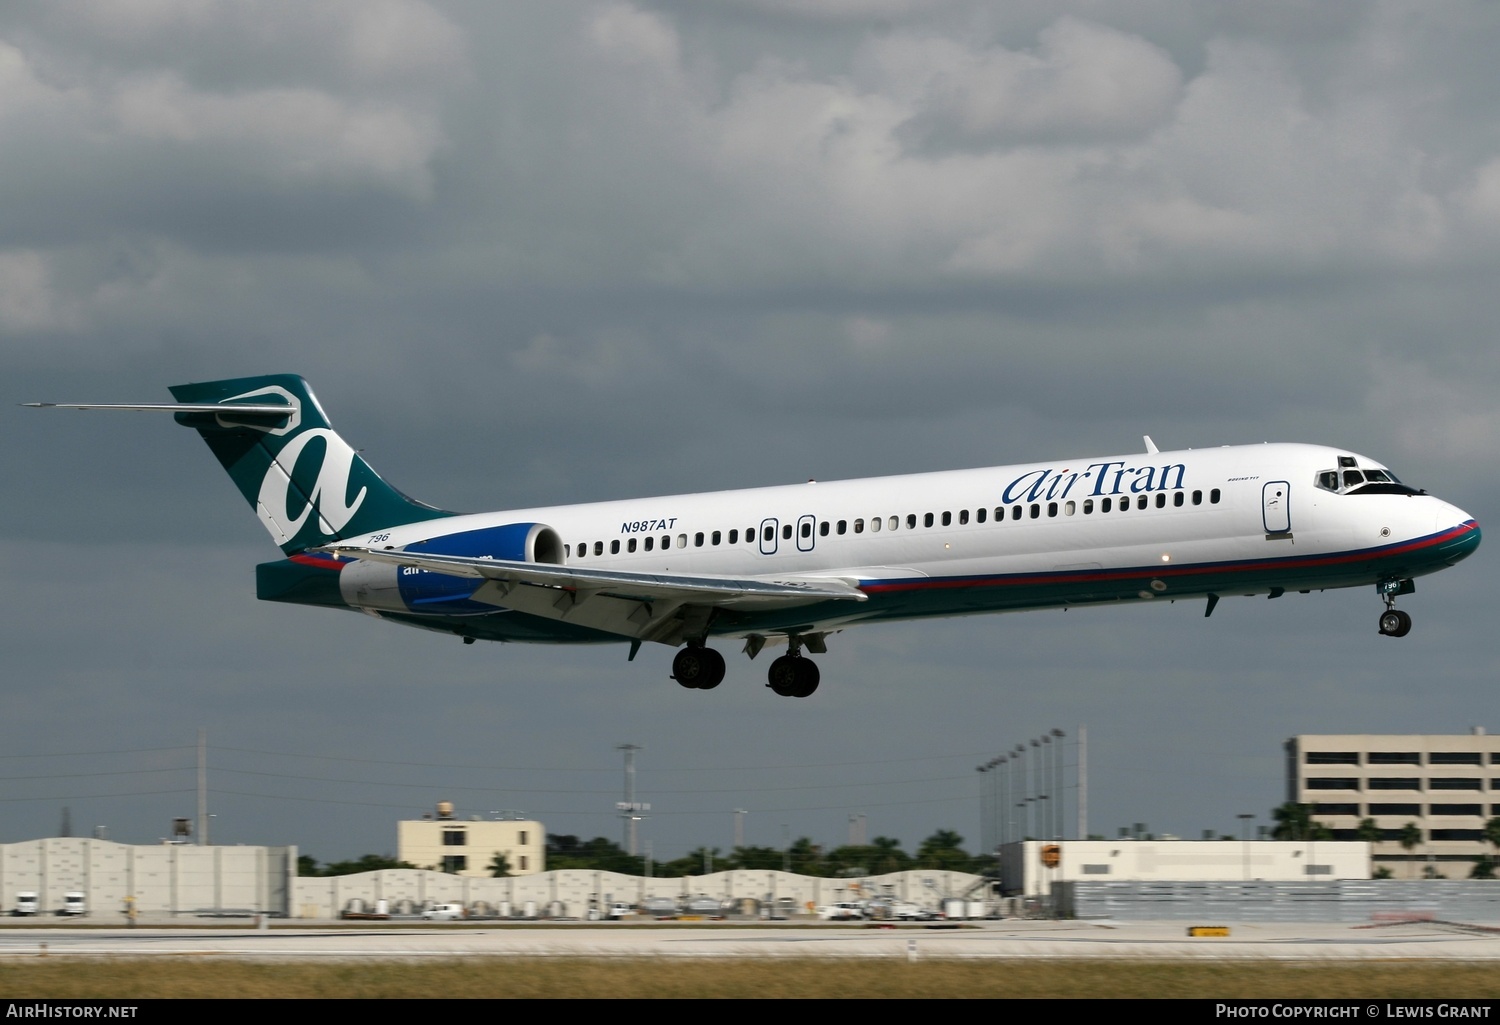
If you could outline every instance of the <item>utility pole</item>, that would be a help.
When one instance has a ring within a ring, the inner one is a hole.
[[[744,847],[744,817],[747,813],[747,809],[737,808],[734,811],[734,847],[737,849]]]
[[[1087,737],[1086,726],[1080,724],[1078,728],[1078,769],[1079,793],[1077,809],[1078,825],[1078,839],[1084,840],[1088,839],[1087,822]]]
[[[207,799],[206,730],[201,727],[198,732],[197,759],[198,834],[198,845],[209,845],[209,819]]]
[[[640,820],[642,812],[651,810],[649,804],[641,804],[636,801],[634,756],[636,751],[641,750],[640,746],[628,743],[617,746],[617,750],[624,752],[624,800],[616,804],[623,821],[624,841],[627,853],[633,857],[637,850],[637,824]]]

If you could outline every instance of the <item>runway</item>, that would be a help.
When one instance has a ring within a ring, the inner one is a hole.
[[[960,928],[762,925],[690,923],[634,924],[376,925],[310,927],[301,923],[278,922],[265,929],[226,926],[110,928],[0,928],[0,959],[205,957],[279,961],[506,957],[662,958],[1089,959],[1349,961],[1385,959],[1500,962],[1500,931],[1431,922],[1378,926],[1282,924],[1235,924],[1223,938],[1189,938],[1181,922],[1006,921],[966,924]]]

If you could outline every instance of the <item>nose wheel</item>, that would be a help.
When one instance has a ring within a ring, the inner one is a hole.
[[[680,650],[674,658],[672,678],[685,688],[709,690],[718,686],[725,676],[726,668],[724,657],[716,650],[701,646],[689,646]]]
[[[1383,581],[1377,588],[1386,606],[1379,618],[1378,632],[1383,636],[1402,637],[1409,633],[1412,626],[1412,619],[1409,614],[1396,608],[1395,603],[1397,595],[1411,593],[1415,590],[1411,580]]]
[[[1382,613],[1379,618],[1379,633],[1386,636],[1399,637],[1405,636],[1410,631],[1412,624],[1411,617],[1407,612],[1392,608]]]

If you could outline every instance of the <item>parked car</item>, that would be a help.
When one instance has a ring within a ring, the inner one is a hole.
[[[459,920],[467,918],[467,912],[462,904],[454,903],[437,904],[421,913],[420,917],[424,920],[440,921],[445,920]]]

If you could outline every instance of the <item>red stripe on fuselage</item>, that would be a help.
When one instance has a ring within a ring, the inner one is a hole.
[[[1025,586],[1061,582],[1098,582],[1123,580],[1142,577],[1178,577],[1223,572],[1255,572],[1273,569],[1306,568],[1341,565],[1402,554],[1440,545],[1477,529],[1477,521],[1472,520],[1435,535],[1385,547],[1318,557],[1314,556],[1280,559],[1214,563],[1186,566],[1139,567],[1132,569],[1094,573],[1083,571],[1038,574],[948,578],[880,583],[861,584],[860,589],[868,594],[888,593],[917,590],[990,586]]]

